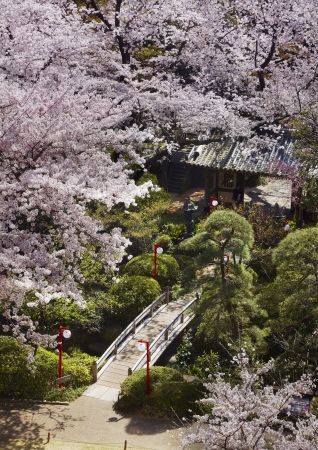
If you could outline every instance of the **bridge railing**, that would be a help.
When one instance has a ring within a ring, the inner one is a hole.
[[[176,327],[176,325],[183,324],[186,318],[190,320],[194,316],[194,312],[190,310],[189,315],[185,316],[186,311],[199,302],[199,294],[197,293],[195,298],[187,304],[173,321],[162,331],[152,343],[149,348],[150,354],[150,361],[151,359],[151,355],[155,353],[158,348],[164,343],[169,340],[169,334],[171,334]],[[141,368],[145,365],[146,361],[146,351],[140,358],[134,366],[133,365],[132,371],[134,371]]]
[[[156,299],[140,314],[130,323],[127,327],[115,340],[107,349],[99,359],[93,363],[92,370],[93,368],[93,381],[96,382],[100,374],[99,372],[109,358],[117,354],[119,346],[120,346],[127,340],[129,336],[133,336],[135,334],[138,327],[148,316],[152,317],[156,309],[162,302],[169,303],[169,287],[167,287],[165,292]]]

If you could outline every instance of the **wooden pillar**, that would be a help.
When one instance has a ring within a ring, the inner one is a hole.
[[[92,365],[93,381],[93,382],[97,382],[98,378],[98,372],[97,361],[94,361]]]
[[[239,203],[244,203],[244,198],[245,180],[245,173],[243,172],[237,172],[236,175],[236,181],[235,185],[240,184],[241,188],[241,196],[242,194],[241,202]]]
[[[166,296],[165,300],[166,304],[168,304],[170,299],[170,293],[169,286],[166,286]]]
[[[215,189],[214,193],[215,197],[219,198],[219,193],[218,195],[219,187],[219,170],[216,170],[215,173]]]
[[[207,212],[208,212],[210,207],[209,204],[210,200],[211,184],[211,172],[209,169],[205,169],[205,186],[204,205],[204,211]]]
[[[162,182],[163,188],[167,193],[168,191],[168,170],[167,157],[165,156],[163,156],[162,161]]]
[[[293,217],[296,223],[296,228],[301,228],[303,225],[303,209],[301,205],[302,191],[302,187],[298,186],[297,187],[293,185],[292,188],[292,192],[296,192],[296,201],[294,204],[294,217]]]
[[[244,201],[245,185],[245,173],[243,173],[242,178],[242,202],[244,205]]]

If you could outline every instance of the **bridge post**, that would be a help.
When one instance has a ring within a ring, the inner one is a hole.
[[[166,286],[166,298],[165,300],[167,305],[169,302],[169,297],[170,295],[169,286]]]
[[[93,382],[97,382],[98,378],[98,372],[97,361],[93,361],[92,368],[93,378]]]
[[[117,355],[118,349],[117,342],[114,347],[114,355]]]
[[[184,314],[183,312],[180,319],[180,323],[184,323]]]
[[[136,322],[134,322],[132,331],[134,335],[135,333],[136,335]]]
[[[183,341],[185,330],[184,328],[179,334],[178,337],[178,341],[180,345]]]
[[[152,317],[153,317],[153,308],[154,307],[150,308],[150,312],[149,316]]]
[[[166,330],[165,335],[165,340],[168,340],[169,338],[169,332],[170,331]]]
[[[197,303],[199,301],[200,297],[200,296],[199,292],[196,292],[196,297]]]

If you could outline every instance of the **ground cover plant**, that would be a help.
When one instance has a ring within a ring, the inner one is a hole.
[[[136,371],[125,380],[121,385],[121,396],[117,403],[117,407],[121,410],[137,408],[145,415],[160,417],[166,417],[181,418],[185,416],[189,416],[189,408],[194,412],[199,412],[202,410],[196,402],[206,392],[200,381],[188,382],[183,377],[177,370],[168,367],[152,366],[150,369],[150,379],[151,391],[150,395],[146,395],[146,369],[141,369]]]

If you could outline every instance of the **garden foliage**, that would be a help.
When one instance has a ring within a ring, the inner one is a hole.
[[[167,416],[168,417],[181,418],[189,415],[189,408],[195,412],[199,412],[200,408],[196,402],[204,395],[205,390],[200,382],[188,382],[184,380],[182,375],[176,370],[166,367],[154,366],[150,368],[150,375],[151,393],[148,397],[145,392],[146,386],[146,369],[137,370],[122,383],[121,388],[122,395],[117,404],[120,409],[125,409],[137,407],[146,415],[161,417]]]
[[[41,400],[74,400],[92,381],[91,366],[94,358],[79,351],[72,352],[63,354],[63,375],[71,375],[71,382],[61,389],[57,388],[55,381],[58,376],[58,372],[59,356],[54,351],[50,351],[39,347],[35,355],[34,367],[29,365],[27,359],[27,353],[28,347],[22,345],[12,337],[6,336],[0,336],[0,397],[5,398],[15,398]]]

